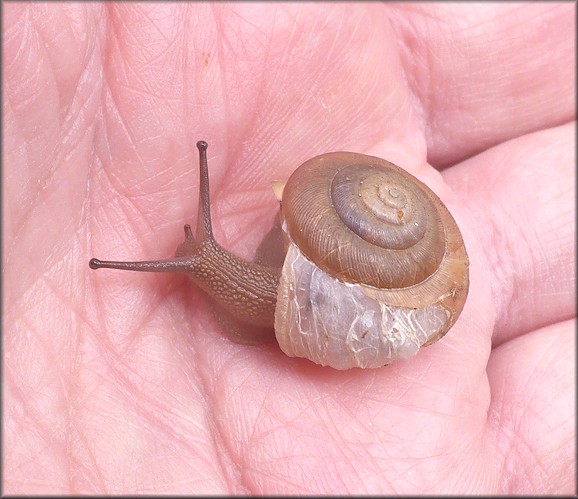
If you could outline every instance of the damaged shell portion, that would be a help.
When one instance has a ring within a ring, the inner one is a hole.
[[[415,355],[421,346],[435,340],[446,331],[451,313],[437,302],[421,308],[390,306],[376,298],[382,291],[339,281],[325,273],[304,257],[296,245],[291,243],[286,257],[281,278],[275,318],[276,337],[282,351],[289,356],[307,358],[318,364],[343,370],[355,367],[368,368],[379,368],[397,359],[404,359]]]

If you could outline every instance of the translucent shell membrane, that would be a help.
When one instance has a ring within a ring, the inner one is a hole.
[[[377,368],[390,363],[394,360],[408,358],[416,354],[420,347],[444,333],[451,318],[451,312],[439,304],[435,303],[422,308],[391,306],[365,294],[363,286],[341,282],[325,273],[304,257],[295,244],[291,244],[286,257],[279,288],[275,318],[276,337],[282,351],[289,356],[306,358],[318,364],[343,370],[355,367],[368,368]]]

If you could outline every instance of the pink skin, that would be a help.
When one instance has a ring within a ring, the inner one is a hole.
[[[437,494],[574,493],[576,485],[575,432],[575,88],[574,5],[546,4],[221,4],[16,4],[4,4],[4,355],[4,492],[8,494],[274,493]],[[462,317],[446,337],[412,359],[377,370],[340,372],[284,356],[275,344],[253,348],[232,343],[219,332],[206,299],[182,276],[89,270],[88,258],[149,259],[170,257],[183,237],[182,226],[196,221],[198,174],[196,140],[208,140],[214,234],[223,246],[249,259],[273,220],[276,205],[269,181],[286,178],[305,159],[327,151],[346,150],[377,155],[399,164],[425,181],[448,205],[462,230],[471,262],[471,289]]]

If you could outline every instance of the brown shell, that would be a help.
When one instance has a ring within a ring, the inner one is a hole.
[[[453,217],[437,195],[423,183],[403,169],[381,158],[350,152],[334,152],[312,158],[299,167],[286,183],[283,193],[282,210],[290,239],[298,246],[303,255],[326,273],[343,282],[363,285],[366,294],[392,306],[421,308],[437,302],[451,313],[448,323],[438,338],[453,325],[464,305],[469,285],[468,272],[469,263],[461,234]]]

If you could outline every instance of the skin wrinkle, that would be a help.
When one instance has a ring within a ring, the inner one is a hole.
[[[379,469],[375,466],[371,466],[371,457],[379,460],[383,459],[379,452],[373,452],[378,446],[380,451],[384,439],[375,434],[371,426],[367,427],[363,422],[356,417],[353,411],[349,411],[345,410],[347,417],[357,422],[357,427],[361,429],[364,434],[371,438],[371,447],[364,449],[363,445],[360,445],[356,438],[345,439],[345,434],[341,434],[339,431],[341,425],[334,423],[331,432],[337,434],[341,435],[341,440],[344,445],[337,447],[341,449],[351,449],[357,457],[349,465],[354,469],[365,469],[365,474],[372,473],[379,473]],[[358,474],[358,481],[365,484],[365,477]],[[363,490],[367,493],[371,490],[366,488]],[[359,457],[358,452],[364,453]],[[342,457],[347,460],[345,453]],[[331,418],[332,423],[335,422]],[[347,489],[351,490],[348,486]],[[359,463],[363,463],[361,466]]]
[[[54,426],[51,422],[44,422],[46,418],[44,416],[43,412],[38,410],[35,406],[36,399],[31,400],[30,395],[25,396],[20,384],[13,379],[13,383],[11,385],[11,392],[17,399],[24,410],[22,411],[25,415],[21,421],[24,422],[24,420],[29,419],[33,420],[38,430],[35,433],[49,448],[49,444],[53,444],[56,448],[60,447],[60,441],[57,437]],[[6,377],[10,380],[12,372],[8,371],[5,373]],[[36,389],[36,396],[41,392]]]
[[[486,251],[484,254],[490,260],[487,268],[495,269],[492,273],[494,278],[491,283],[495,311],[493,323],[495,325],[504,312],[507,303],[511,302],[512,291],[506,287],[508,277],[513,275],[513,270],[507,262],[511,260],[512,255],[509,250],[506,239],[506,235],[509,231],[504,231],[502,227],[507,226],[507,222],[512,222],[515,220],[510,219],[507,212],[503,212],[497,208],[484,217],[480,212],[472,213],[472,217],[478,220],[478,227],[486,227],[490,233],[486,236],[490,243],[486,245]],[[490,183],[488,191],[492,190]],[[516,225],[509,225],[509,227],[516,227]],[[502,279],[495,279],[500,275]]]
[[[128,147],[131,147],[131,152],[135,154],[138,164],[139,168],[143,166],[143,162],[137,151],[136,145],[134,139],[128,131],[129,128],[124,120],[117,104],[113,97],[113,92],[111,92],[110,86],[108,91],[107,96],[113,99],[112,104],[114,104],[114,109],[111,111],[116,111],[115,116],[119,119],[115,121],[117,121],[123,126],[123,131],[129,140]],[[106,109],[106,115],[102,118],[104,126],[109,120],[108,113],[109,115],[111,110],[108,106]],[[102,126],[106,131],[107,127]],[[106,171],[106,168],[103,170]]]
[[[94,474],[99,490],[108,491],[105,478],[98,465],[98,461],[89,443],[89,439],[85,432],[81,429],[80,425],[76,424],[76,420],[71,418],[73,430],[71,432],[69,442],[67,443],[71,448],[71,455],[74,455],[74,449],[71,442],[79,442],[73,438],[78,437],[82,444],[82,455],[89,457],[87,465],[85,464],[79,459],[75,459],[74,462],[88,478],[89,477]],[[80,492],[81,488],[75,483],[78,481],[73,478],[73,473],[70,473],[69,484],[70,490],[74,493]],[[73,466],[70,466],[70,470],[72,470]],[[81,475],[81,473],[76,473],[77,475]],[[81,454],[80,450],[77,454]],[[88,467],[90,463],[92,466]]]
[[[227,81],[224,62],[226,52],[224,48],[224,45],[228,40],[227,36],[228,30],[224,29],[222,17],[218,15],[218,7],[212,4],[211,5],[211,9],[217,31],[223,35],[218,38],[216,45],[216,49],[217,55],[216,60],[218,65],[220,88],[219,88],[223,103],[223,107],[227,116],[233,115],[233,111],[230,100],[230,97],[226,90],[226,85],[222,84]],[[226,124],[226,127],[223,139],[226,140],[230,137],[234,137],[233,124]],[[225,157],[226,164],[230,164],[231,157]]]
[[[31,203],[20,216],[15,216],[18,221],[13,224],[13,228],[20,227],[14,233],[7,252],[8,258],[7,262],[10,262],[10,256],[13,252],[13,248],[20,242],[20,239],[26,236],[25,229],[29,228],[28,221],[33,218],[32,214],[36,208]],[[47,189],[48,182],[54,177],[56,169],[56,162],[51,162],[47,160],[45,164],[50,165],[47,174],[42,177],[35,185],[36,189],[34,193],[31,197],[37,197],[41,198],[40,194]],[[27,164],[31,163],[29,148],[26,143],[23,146],[26,152],[26,162]],[[9,106],[11,101],[9,100]]]
[[[327,433],[336,435],[336,439],[334,449],[336,449],[341,461],[345,462],[353,477],[354,477],[354,481],[358,483],[363,483],[363,476],[355,465],[353,460],[349,458],[345,452],[345,449],[351,445],[344,436],[346,435],[340,432],[340,425],[335,423],[335,417],[338,417],[336,412],[335,416],[331,410],[327,410],[328,408],[326,404],[322,404],[325,413],[327,417]],[[343,482],[341,485],[348,489],[347,485]],[[362,491],[366,493],[366,490]],[[356,476],[357,480],[355,480]]]
[[[264,437],[264,435],[257,436],[256,429],[257,425],[253,425],[247,437],[247,442],[249,447],[259,444],[259,439]],[[266,401],[268,397],[264,397],[259,406],[256,414],[254,420],[257,421],[261,420],[265,413],[265,409]],[[242,459],[242,453],[239,452],[239,448],[234,451],[231,447],[230,451],[232,459],[234,457],[240,460]],[[248,374],[244,381],[239,384],[244,385],[249,379],[252,374]],[[265,393],[270,395],[271,391],[271,384],[269,384]],[[272,432],[273,430],[269,430]]]
[[[247,491],[253,494],[256,488],[249,472],[250,469],[261,470],[260,466],[253,468],[251,465],[252,461],[250,457],[244,455],[240,448],[231,453],[231,459],[236,456],[239,463],[238,468],[238,472],[242,478],[242,483],[246,491]],[[277,432],[279,428],[273,427],[268,432],[262,433],[261,430],[258,436],[256,432],[256,425],[254,425],[247,438],[247,442],[251,442],[253,447],[257,448],[261,448],[261,441],[270,433],[272,434]],[[255,422],[260,420],[260,416],[263,411],[266,404],[266,398],[264,397],[256,417],[254,418]],[[270,392],[269,388],[266,392]]]
[[[220,468],[223,473],[229,489],[229,493],[239,493],[238,488],[245,493],[251,490],[244,481],[242,463],[235,462],[234,455],[231,447],[227,442],[226,435],[220,423],[220,419],[218,416],[210,427],[212,440],[217,444],[219,449],[224,449],[226,453],[217,452],[216,455]],[[213,397],[209,396],[215,391],[211,389],[210,380],[203,380],[203,389],[205,396],[204,398],[208,409],[211,409],[214,413],[219,414],[218,402],[218,397]],[[233,474],[231,473],[230,469],[234,470],[234,474],[238,480],[236,488]]]
[[[559,239],[559,229],[565,229],[566,224],[563,226],[556,227],[544,234],[536,234],[536,237],[530,239],[522,234],[521,241],[525,243],[527,248],[527,253],[531,255],[532,260],[537,261],[558,261],[564,255],[561,246],[555,246],[553,250],[559,250],[562,254],[558,255],[553,254],[549,246],[552,239]],[[544,269],[542,273],[532,274],[531,278],[525,277],[526,280],[531,280],[537,283],[541,283],[556,278],[550,275],[549,269]],[[529,224],[533,214],[528,211],[526,219]],[[536,296],[535,304],[540,307],[540,296]],[[505,320],[505,327],[508,327],[508,322],[507,317]],[[540,206],[546,206],[543,201]],[[540,255],[544,255],[544,258],[540,258]],[[516,325],[514,324],[510,325],[511,328]],[[513,300],[516,301],[515,294]],[[549,236],[553,236],[550,240]],[[563,318],[569,318],[569,316]]]
[[[116,28],[115,19],[119,19],[115,15],[110,23],[116,35],[116,39],[121,40],[116,46],[121,56],[124,55],[124,57],[119,57],[111,56],[114,60],[119,59],[123,62],[123,69],[127,68],[133,70],[129,75],[133,74],[140,88],[147,88],[147,82],[139,77],[139,71],[133,68],[130,56],[123,53],[125,46],[122,42],[124,39],[123,32]],[[124,117],[121,108],[115,100],[114,102],[115,106],[116,116],[120,119],[120,123],[123,127],[123,131],[128,138],[131,147],[131,151],[135,154],[138,160],[140,169],[146,169],[146,163],[139,151],[138,146],[140,142],[131,131],[130,133],[131,128],[127,123],[129,119]],[[127,90],[131,88],[126,86],[112,78],[109,79],[115,81],[115,87],[119,87]],[[113,88],[111,85],[109,95],[114,96]],[[133,91],[136,91],[137,87],[133,86]],[[157,120],[157,129],[160,122]],[[149,94],[154,95],[154,93],[149,91]],[[121,72],[116,68],[117,73]],[[130,34],[130,29],[126,31]],[[106,122],[107,117],[104,118]]]
[[[62,86],[56,88],[59,95],[59,106],[63,111],[63,118],[67,117],[74,106],[74,102],[77,97],[77,89],[86,73],[86,66],[81,64],[74,66],[75,74],[65,78],[62,74],[63,72],[70,73],[71,67],[72,57],[68,57],[65,64],[59,61],[62,67],[58,68],[57,60],[55,62],[51,56],[50,46],[54,52],[61,53],[62,50],[68,51],[78,46],[74,44],[68,44],[63,40],[62,25],[64,23],[56,22],[59,29],[57,33],[50,33],[54,36],[54,40],[48,40],[42,36],[44,30],[38,30],[40,36],[44,41],[44,46],[47,47],[47,57],[55,75],[57,80],[73,79],[73,82],[68,81],[67,90],[63,95]],[[77,37],[69,23],[63,27],[67,31],[66,39],[73,38],[76,42],[81,43],[81,47],[76,50],[78,61],[88,60],[88,54],[94,53],[94,44],[89,43],[92,39],[88,37]],[[42,20],[43,24],[50,25],[53,18],[47,17],[48,22],[44,19]]]
[[[275,108],[275,103],[269,97],[266,84],[266,75],[264,69],[259,74],[258,78],[255,74],[253,77],[256,83],[260,82],[254,91],[256,95],[264,95],[265,99],[256,101],[251,121],[247,123],[246,132],[246,137],[255,136],[260,136],[259,129],[261,125],[260,114],[268,114],[271,110]],[[263,64],[252,67],[252,71],[257,70],[260,68],[265,68],[267,61],[274,58],[272,47],[272,40],[264,46],[263,59]],[[274,136],[268,135],[262,138],[264,143],[269,143]],[[294,26],[288,38],[292,41],[294,37],[296,23]],[[289,49],[290,43],[288,43],[285,50],[281,56],[286,56]],[[270,32],[273,33],[275,29],[275,22],[273,21]],[[283,75],[276,80],[283,80],[288,75]],[[275,12],[274,21],[277,19],[277,15]],[[284,121],[286,117],[278,117]],[[275,81],[269,86],[275,86]],[[262,34],[266,34],[263,31],[259,30]],[[258,112],[260,107],[261,113]]]
[[[513,460],[522,463],[526,463],[525,467],[532,470],[530,475],[533,479],[536,469],[542,468],[543,477],[547,477],[548,473],[540,465],[540,459],[537,458],[533,449],[534,447],[531,434],[528,438],[524,438],[525,432],[521,428],[523,422],[527,417],[527,413],[535,413],[534,407],[531,401],[536,389],[532,379],[532,374],[531,372],[526,384],[520,391],[525,394],[523,407],[523,411],[517,415],[517,421],[513,423],[513,433],[517,435],[518,444],[523,441],[526,447],[518,446],[520,447],[510,446],[510,450]],[[554,360],[546,347],[542,352],[536,362],[536,366],[543,366],[551,364]],[[544,358],[547,354],[550,357],[549,362],[544,362]],[[529,455],[533,457],[532,462],[528,462]]]
[[[190,454],[194,454],[194,448],[184,437],[174,432],[174,429],[165,422],[165,418],[160,415],[157,417],[157,410],[162,408],[160,401],[157,403],[155,398],[147,395],[147,392],[143,392],[126,374],[126,370],[123,366],[123,363],[118,360],[114,354],[114,348],[107,349],[113,353],[113,357],[108,364],[108,369],[122,382],[121,386],[124,385],[128,387],[131,393],[129,397],[123,397],[124,403],[119,405],[129,404],[133,406],[133,410],[141,413],[145,422],[159,428],[167,435],[172,435],[172,442],[178,442],[186,448]],[[141,409],[145,407],[149,407],[145,412]],[[170,404],[167,409],[172,411]]]
[[[315,474],[315,480],[328,485],[322,489],[324,490],[335,491],[348,490],[347,484],[341,479],[341,474],[339,471],[341,462],[339,460],[333,461],[327,460],[324,466],[312,467],[311,471],[321,471],[321,474]],[[316,445],[320,445],[323,453],[329,453],[332,451],[327,451],[326,448],[328,442],[325,439]],[[319,432],[315,432],[315,435],[307,435],[317,442],[320,440],[319,436]],[[333,449],[337,451],[337,454],[343,456],[343,451],[339,445],[336,445]],[[304,454],[305,460],[311,459],[311,456]],[[355,472],[354,468],[350,466],[348,468],[350,472]],[[311,479],[311,473],[309,474],[305,473],[305,476]],[[335,488],[337,479],[339,482],[339,488]],[[334,453],[331,453],[331,457],[334,458]],[[328,432],[331,430],[327,427]],[[292,487],[296,487],[294,483]]]
[[[532,394],[537,390],[537,382],[541,377],[541,373],[554,371],[559,363],[559,352],[562,347],[558,346],[557,339],[547,334],[545,329],[532,333],[532,339],[535,344],[540,346],[540,358],[532,361],[532,370],[524,374],[524,384],[511,393],[511,388],[502,379],[494,389],[494,395],[491,408],[488,431],[493,434],[496,446],[502,457],[502,465],[505,475],[501,484],[505,488],[511,493],[517,493],[525,487],[524,477],[535,478],[534,467],[535,463],[528,463],[527,456],[535,454],[535,447],[540,444],[536,441],[536,435],[528,432],[527,423],[537,413],[533,404]],[[504,403],[512,401],[524,408],[522,412],[509,413]],[[496,349],[503,356],[505,351],[516,349],[515,343],[512,342]],[[527,360],[522,356],[517,363],[519,364],[518,370],[526,370]],[[495,372],[490,362],[490,381],[502,371]],[[511,366],[504,366],[499,363],[497,369],[502,370],[516,368],[515,364]],[[513,471],[522,472],[523,476],[515,476]],[[520,448],[516,447],[520,442],[526,445]],[[551,475],[544,470],[547,484],[547,477]],[[520,345],[521,338],[513,340]],[[545,493],[545,489],[540,490],[536,489],[539,493]],[[527,356],[527,348],[521,352]],[[546,354],[550,362],[543,360]],[[556,348],[555,352],[550,350]]]
[[[502,231],[494,225],[494,236],[493,241],[501,243],[494,254],[496,258],[494,262],[497,272],[493,272],[495,277],[504,271],[504,277],[495,281],[496,291],[494,295],[494,299],[497,304],[496,331],[499,335],[501,329],[500,325],[508,315],[512,313],[511,307],[515,308],[517,303],[521,297],[520,293],[521,289],[516,290],[515,286],[512,285],[517,273],[517,269],[512,265],[507,267],[507,261],[513,262],[522,254],[526,254],[530,253],[531,243],[525,240],[522,231],[517,231],[515,235]],[[503,226],[517,227],[520,222],[502,211],[501,216],[506,219]],[[499,343],[493,342],[493,346],[499,345]],[[516,247],[511,247],[514,243]],[[504,237],[499,236],[503,233]],[[524,251],[520,251],[522,247]]]
[[[432,91],[435,87],[430,84],[430,71],[426,70],[421,72],[411,70],[416,67],[422,66],[429,68],[435,66],[430,62],[424,62],[420,51],[414,50],[416,46],[415,41],[417,30],[415,24],[407,19],[399,16],[390,16],[393,30],[398,36],[398,40],[397,44],[400,49],[400,61],[403,68],[405,79],[409,93],[409,99],[411,103],[411,107],[417,115],[416,123],[427,143],[430,143],[431,137],[431,129],[427,124],[432,122],[432,113],[430,107],[425,104],[433,101],[433,95]],[[426,51],[428,58],[434,55],[434,51]],[[407,8],[412,8],[410,3]],[[418,64],[419,60],[423,64]],[[421,92],[417,89],[423,89]]]
[[[147,418],[155,423],[155,424],[163,426],[163,419],[159,418],[155,418],[155,411],[150,410],[145,414]],[[118,375],[123,374],[123,370],[116,371],[115,367],[118,365],[122,365],[122,362],[117,362],[119,361],[115,360],[108,366]],[[136,390],[133,390],[133,395],[126,400],[138,400],[140,396],[142,398],[143,394],[140,389]],[[124,383],[128,384],[129,387],[132,384],[129,379],[122,376]],[[148,402],[153,408],[155,399],[148,398]],[[146,318],[143,318],[142,323],[146,322]],[[149,312],[150,315],[155,315],[151,312]],[[167,429],[170,433],[170,429],[168,426]],[[136,389],[136,386],[133,387]],[[192,451],[192,448],[189,450]]]
[[[523,461],[527,462],[529,456],[533,456],[533,454],[531,446],[527,440],[522,438],[518,432],[514,431],[513,434],[517,436],[515,437],[519,443],[519,448],[517,449],[512,446],[509,447],[504,459],[506,466],[506,470],[510,470],[516,468],[516,462],[520,461],[520,457],[523,456]],[[524,481],[533,482],[537,471],[540,467],[536,459],[533,459],[532,473],[528,471],[524,468],[522,468],[522,477]],[[505,486],[506,486],[509,494],[516,494],[516,484],[506,482]],[[510,466],[507,465],[511,462]]]

